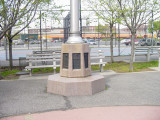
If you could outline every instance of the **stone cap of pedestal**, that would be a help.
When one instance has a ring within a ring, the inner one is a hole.
[[[85,77],[91,75],[90,57],[90,50],[89,45],[85,43],[86,44],[81,44],[77,43],[79,44],[62,44],[61,53],[61,62],[60,71],[60,75],[64,77]],[[73,53],[80,53],[80,69],[73,69]],[[68,66],[67,70],[66,68],[63,68],[63,53],[68,53],[69,55]],[[85,68],[85,66],[84,53],[88,53],[88,68]]]

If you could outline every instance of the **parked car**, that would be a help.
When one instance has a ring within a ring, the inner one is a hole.
[[[131,45],[131,39],[128,40],[130,41],[125,42],[125,44],[126,46]],[[135,39],[134,41],[135,45],[138,45],[139,43],[138,39]]]
[[[28,42],[31,44],[35,44],[35,42],[33,41]]]
[[[81,40],[85,41],[83,42],[86,43],[87,43],[87,39],[86,38]]]
[[[59,42],[59,40],[55,40],[55,43]]]
[[[86,41],[88,42],[87,43],[91,45],[96,45],[96,44],[95,40],[91,39]]]
[[[129,39],[124,39],[120,41],[121,44],[125,44],[127,42],[132,40]]]
[[[1,46],[4,46],[6,43],[5,41],[1,41]],[[7,43],[9,43],[7,42]]]
[[[40,41],[38,40],[34,40],[35,45],[36,44],[40,44]]]
[[[145,38],[141,40],[140,45],[143,46],[151,46],[152,44],[152,39],[150,38],[145,39]],[[157,45],[157,43],[153,38],[153,46]]]
[[[24,41],[21,40],[17,42],[16,45],[24,45]]]
[[[157,44],[157,46],[160,46],[160,41],[158,41]]]
[[[55,40],[51,40],[51,42],[55,42]]]
[[[13,40],[12,42],[13,44],[17,44],[18,42],[18,40]]]

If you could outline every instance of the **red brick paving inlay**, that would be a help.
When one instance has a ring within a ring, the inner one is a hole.
[[[76,109],[64,111],[54,111],[42,113],[30,114],[18,116],[16,116],[5,118],[0,119],[3,120],[160,120],[160,106],[116,106],[114,107],[102,107],[86,108]]]

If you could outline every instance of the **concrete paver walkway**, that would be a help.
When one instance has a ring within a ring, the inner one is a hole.
[[[28,114],[19,116],[4,118],[0,120],[160,120],[160,107],[150,106],[124,106],[122,107],[102,107],[88,108],[78,109],[63,111],[55,111],[42,113],[32,114]]]

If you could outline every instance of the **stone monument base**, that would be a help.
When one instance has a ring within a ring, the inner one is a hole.
[[[62,44],[61,51],[61,60],[62,58],[61,62],[60,71],[60,76],[65,77],[75,78],[79,77],[80,78],[88,76],[92,75],[91,74],[90,57],[90,49],[88,44],[84,43],[85,44]],[[76,59],[75,62],[74,62],[73,58],[73,54],[79,54],[79,59]],[[67,59],[65,59],[64,54],[68,54],[67,57],[68,55]],[[79,65],[79,68],[73,68],[78,65]],[[87,54],[86,58],[86,62],[85,60],[85,54]],[[67,62],[67,66],[64,65],[64,63],[66,64]],[[74,64],[72,63],[76,63]],[[85,64],[86,63],[86,66]]]
[[[60,74],[56,74],[54,75],[50,75],[48,78],[47,92],[56,94],[66,96],[79,96],[88,95],[92,95],[94,94],[102,91],[105,90],[105,81],[103,76],[98,74],[94,74],[90,76],[82,78],[73,78],[61,77]]]

